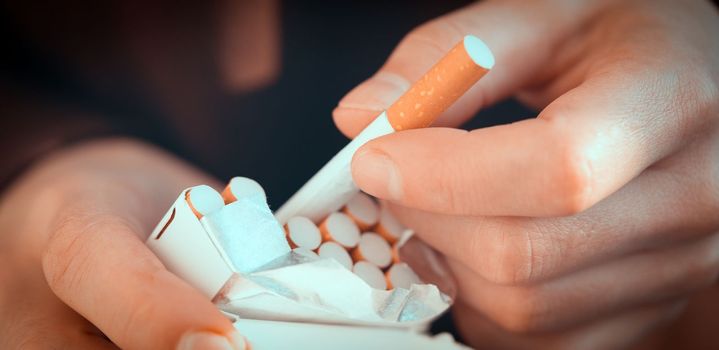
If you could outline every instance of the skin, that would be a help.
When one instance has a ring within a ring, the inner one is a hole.
[[[467,342],[481,348],[540,348],[601,349],[625,347],[680,314],[688,298],[714,284],[719,272],[719,171],[718,100],[719,32],[716,10],[704,1],[490,1],[471,6],[427,23],[408,35],[379,73],[349,94],[333,114],[340,129],[351,137],[385,108],[466,32],[481,37],[493,49],[498,63],[495,69],[441,118],[437,126],[456,127],[480,109],[512,95],[541,111],[536,119],[468,132],[445,127],[403,132],[373,141],[358,152],[353,164],[354,177],[365,190],[391,202],[393,210],[427,242],[447,256],[460,288],[454,314]],[[167,154],[137,141],[115,139],[81,144],[46,156],[1,195],[0,207],[0,280],[10,282],[0,289],[0,348],[142,349],[242,347],[243,339],[207,299],[165,269],[142,242],[183,187],[204,183],[220,188],[215,180]],[[261,76],[244,76],[226,65],[229,86],[242,90],[271,78],[273,69],[260,68]],[[230,44],[225,62],[232,62],[237,53]]]
[[[0,234],[0,276],[3,281],[13,281],[8,287],[0,288],[0,349],[172,349],[233,349],[241,349],[243,338],[234,332],[231,324],[208,299],[186,283],[169,272],[145,245],[144,241],[167,207],[184,188],[200,183],[216,184],[215,180],[165,153],[136,141],[118,139],[91,142],[69,148],[46,157],[5,193],[0,203],[0,225],[5,228]]]
[[[524,1],[500,0],[477,3],[419,26],[405,37],[379,72],[346,95],[333,113],[339,129],[351,138],[388,106],[466,33],[478,36],[493,50],[497,63],[493,70],[443,115],[432,128],[399,132],[373,140],[359,150],[353,160],[353,178],[364,191],[388,201],[396,215],[425,241],[446,255],[460,288],[454,312],[459,327],[469,344],[481,348],[533,348],[602,349],[627,347],[658,326],[676,317],[693,294],[716,284],[719,273],[719,75],[719,15],[709,1],[566,1],[558,0]],[[540,111],[537,117],[510,124],[469,131],[454,129],[483,108],[511,96]]]
[[[135,140],[114,139],[83,143],[45,156],[3,193],[0,199],[0,278],[3,286],[0,290],[0,349],[244,349],[250,345],[206,297],[168,271],[143,243],[169,206],[183,189],[202,183],[221,189],[217,180],[168,154]],[[278,1],[223,1],[218,12],[220,68],[225,88],[232,92],[248,91],[269,84],[277,76],[279,65]],[[177,88],[156,73],[166,71],[162,60],[148,60],[147,75],[156,78],[161,94],[176,94]],[[141,57],[147,48],[132,47]]]

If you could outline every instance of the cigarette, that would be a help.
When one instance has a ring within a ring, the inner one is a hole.
[[[383,204],[381,207],[379,221],[374,230],[390,243],[394,244],[398,241],[402,234],[407,228],[399,222],[392,214],[389,210],[387,206]]]
[[[379,218],[379,209],[376,203],[367,195],[361,192],[356,195],[347,203],[343,209],[343,212],[351,218],[360,229],[362,231],[366,231],[375,225]]]
[[[391,250],[392,262],[396,264],[401,262],[399,249],[399,245],[400,244],[396,243],[392,245]]]
[[[421,281],[414,271],[405,263],[400,263],[392,265],[385,275],[388,288],[389,289],[399,288],[410,289],[412,284],[420,284]]]
[[[339,209],[359,191],[351,176],[351,161],[356,150],[372,139],[398,131],[429,126],[452,104],[493,67],[494,58],[489,48],[478,38],[468,35],[452,49],[391,106],[383,112],[346,146],[337,154],[275,213],[276,218],[283,224],[291,217],[299,215],[307,217],[316,222],[330,213]]]
[[[195,216],[199,219],[208,214],[222,208],[225,204],[219,193],[212,188],[206,185],[200,185],[190,188],[185,194],[185,199]]]
[[[319,257],[333,259],[349,270],[353,269],[352,268],[352,260],[348,252],[340,245],[334,242],[324,242],[319,248],[317,252]]]
[[[263,202],[266,202],[266,195],[261,185],[252,179],[244,177],[233,177],[221,194],[226,204],[230,204],[240,198],[244,198],[253,196],[257,196],[262,199]]]
[[[368,232],[363,234],[362,235],[356,248],[353,250],[352,255],[355,261],[366,261],[382,268],[388,267],[392,260],[391,246],[381,236],[375,233]]]
[[[359,229],[347,215],[337,212],[333,212],[320,224],[319,228],[322,235],[323,241],[332,241],[337,243],[346,248],[352,248],[356,246],[360,239],[360,233]]]
[[[287,239],[293,249],[299,247],[314,250],[320,246],[322,238],[319,228],[310,220],[307,218],[298,216],[290,219],[285,226],[287,234]]]
[[[488,47],[477,37],[468,35],[451,49],[448,53],[417,81],[387,110],[387,117],[394,130],[399,131],[403,130],[427,127],[457,100],[493,67],[494,59]]]
[[[315,252],[312,250],[302,247],[298,247],[291,250],[295,253],[306,257],[315,259],[319,259],[319,255]]]
[[[360,261],[355,263],[352,270],[355,274],[362,279],[371,287],[375,289],[383,290],[387,290],[387,283],[384,275],[380,269],[376,266],[368,262]]]

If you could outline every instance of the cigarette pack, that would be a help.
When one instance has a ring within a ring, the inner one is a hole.
[[[430,323],[449,308],[455,293],[454,283],[441,257],[406,230],[394,244],[392,253],[395,263],[410,266],[422,278],[404,284],[388,281],[389,290],[374,286],[337,260],[312,253],[306,254],[290,246],[289,236],[267,205],[264,194],[242,196],[210,212],[200,213],[195,209],[207,207],[187,200],[194,187],[183,191],[148,238],[147,244],[168,269],[198,289],[222,311],[236,321],[235,325],[250,341],[254,350],[286,348],[343,349],[387,348],[410,349],[464,349],[447,334],[432,336],[425,333]],[[386,273],[389,277],[389,268],[384,267],[375,269]],[[356,265],[372,265],[366,261],[356,261]],[[366,219],[373,215],[354,214]],[[381,235],[369,233],[374,240]],[[362,255],[355,252],[354,259]]]

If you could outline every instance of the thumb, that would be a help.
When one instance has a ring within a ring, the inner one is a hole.
[[[333,112],[333,118],[338,128],[348,137],[354,137],[378,115],[398,98],[455,44],[466,35],[474,35],[480,38],[492,49],[497,63],[490,73],[481,80],[451,107],[435,122],[435,126],[458,126],[474,115],[483,106],[489,105],[508,96],[529,82],[536,74],[555,55],[554,46],[580,19],[587,9],[576,10],[573,6],[556,5],[550,6],[543,1],[485,1],[464,8],[424,24],[409,33],[401,42],[381,69],[372,77],[355,88],[344,97]]]
[[[104,332],[118,347],[130,349],[244,349],[248,347],[244,338],[236,332],[227,318],[222,315],[212,303],[199,292],[167,270],[143,242],[142,226],[136,219],[139,199],[121,189],[104,188],[99,196],[94,193],[78,195],[64,205],[43,255],[43,268],[48,284],[58,297]]]

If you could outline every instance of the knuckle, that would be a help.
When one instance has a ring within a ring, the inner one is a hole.
[[[48,243],[42,258],[43,271],[50,287],[61,294],[67,291],[76,290],[94,266],[92,262],[102,250],[97,247],[100,236],[108,231],[112,231],[126,227],[126,223],[116,217],[105,214],[94,214],[80,213],[69,211],[60,218],[49,238]]]
[[[47,248],[43,257],[43,267],[46,278],[50,287],[57,292],[58,290],[71,289],[81,277],[85,273],[81,271],[88,267],[84,262],[78,260],[84,260],[79,253],[85,251],[82,246],[83,244],[82,236],[77,230],[79,218],[75,215],[67,215],[61,219],[58,225],[52,233],[49,239]]]
[[[561,154],[558,168],[559,174],[556,184],[558,186],[559,202],[559,210],[562,214],[571,215],[579,213],[587,209],[591,206],[590,197],[592,189],[591,165],[583,151],[570,142]]]
[[[589,148],[586,139],[569,130],[569,125],[557,116],[545,116],[544,120],[548,120],[552,129],[553,139],[557,141],[554,152],[556,158],[554,160],[553,178],[547,181],[549,185],[546,189],[552,196],[554,203],[552,207],[556,208],[556,215],[573,215],[588,209],[592,204],[592,193],[594,181],[592,163]]]
[[[702,116],[713,116],[719,113],[719,82],[715,79],[711,73],[701,68],[693,68],[689,67],[690,71],[685,79],[687,82],[680,87],[684,88],[681,95],[683,99],[694,102],[690,105],[694,107],[690,114]]]
[[[507,295],[505,306],[496,321],[498,325],[507,331],[518,334],[526,334],[538,331],[544,330],[546,324],[549,319],[550,307],[547,299],[539,288],[513,288]]]
[[[493,243],[488,251],[488,260],[490,267],[489,275],[485,277],[491,282],[502,285],[520,285],[532,281],[541,269],[541,259],[537,259],[539,253],[540,257],[544,249],[538,244],[534,236],[535,232],[530,228],[525,225],[519,224],[505,224],[498,230]]]
[[[423,56],[433,60],[428,62],[432,62],[441,57],[457,42],[462,39],[466,31],[462,30],[460,25],[449,19],[440,17],[421,24],[410,31],[405,37],[400,45],[402,46],[407,45],[415,46],[423,49]]]
[[[704,179],[706,179],[707,188],[706,195],[708,198],[710,212],[719,212],[719,124],[715,131],[713,143],[709,152],[708,163],[708,170],[704,172]],[[719,230],[719,215],[715,215],[712,222],[715,228]]]
[[[713,285],[719,277],[719,231],[709,237],[710,242],[706,244],[702,253],[697,255],[689,265],[687,268],[685,275],[689,281],[689,285],[697,286],[700,288]]]

